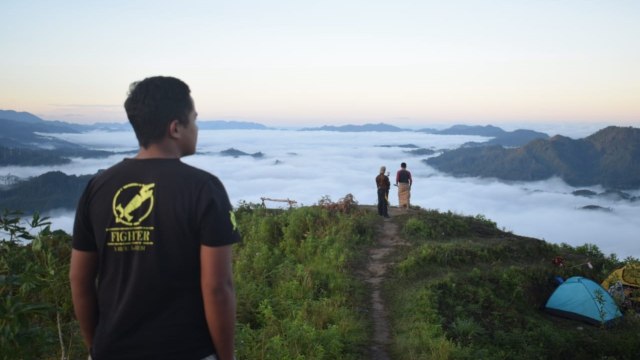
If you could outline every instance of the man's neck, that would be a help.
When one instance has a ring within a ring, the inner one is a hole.
[[[151,144],[147,147],[140,147],[135,159],[149,159],[154,158],[177,159],[183,157],[178,148],[169,144],[163,143],[154,143],[156,144]]]

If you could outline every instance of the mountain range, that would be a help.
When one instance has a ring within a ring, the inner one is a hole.
[[[518,129],[510,132],[505,132],[486,142],[469,142],[463,145],[465,147],[472,147],[496,145],[507,147],[519,147],[525,145],[531,141],[538,139],[548,139],[550,135],[532,130]]]
[[[113,153],[106,151],[100,151],[88,149],[80,145],[47,135],[47,133],[77,133],[81,132],[75,125],[57,121],[45,121],[31,114],[0,110],[0,127],[3,131],[0,135],[0,166],[15,165],[58,165],[70,162],[70,157],[96,158],[108,156]]]
[[[556,175],[572,186],[589,186],[598,184],[611,189],[640,189],[640,129],[631,127],[621,127],[609,126],[585,138],[576,140],[558,135],[551,138],[534,140],[522,147],[510,149],[499,146],[488,146],[480,148],[461,148],[444,152],[440,156],[422,160],[437,169],[455,176],[490,177],[506,180],[533,181],[547,179]]]
[[[18,112],[11,110],[0,110],[0,125],[3,131],[0,137],[0,144],[5,147],[20,148],[39,148],[54,149],[69,148],[82,149],[82,146],[75,144],[46,135],[48,133],[80,133],[92,131],[132,131],[131,125],[127,122],[117,123],[80,124],[57,121],[44,120],[28,112]],[[207,121],[203,120],[198,122],[199,129],[206,130],[221,130],[238,129],[243,130],[254,129],[263,130],[269,128],[264,125],[252,122],[218,120],[214,121]]]
[[[463,145],[465,147],[472,147],[498,145],[508,147],[518,147],[524,145],[533,140],[538,139],[548,139],[550,136],[544,133],[531,130],[520,129],[509,132],[495,126],[490,125],[482,126],[456,125],[443,130],[429,129],[422,129],[416,131],[430,134],[445,135],[465,135],[491,137],[491,139],[485,142],[469,142]],[[348,132],[389,132],[412,131],[415,130],[405,129],[391,125],[382,123],[376,124],[353,125],[331,126],[326,126],[311,128],[304,128],[300,131],[325,131]]]
[[[48,135],[52,133],[82,133],[92,131],[131,131],[131,125],[127,123],[98,123],[90,125],[44,120],[28,112],[18,112],[11,110],[0,110],[0,127],[2,131],[0,135],[0,166],[17,165],[57,165],[69,163],[71,157],[92,158],[105,157],[114,154],[113,152],[92,150],[80,145]],[[229,121],[221,120],[217,121],[198,121],[199,129],[206,130],[236,129],[247,130],[252,129],[263,130],[269,128],[261,124],[251,122]]]
[[[506,147],[518,147],[526,144],[533,140],[540,139],[548,139],[549,135],[544,133],[531,130],[520,129],[509,132],[495,126],[490,125],[482,126],[455,125],[443,130],[427,129],[417,130],[424,133],[443,135],[470,135],[492,137],[491,140],[484,142],[469,142],[463,145],[463,147],[472,147],[498,145]]]
[[[309,128],[303,128],[299,131],[326,131],[349,132],[391,132],[410,131],[412,130],[403,129],[392,125],[381,123],[376,124],[350,125],[352,124],[337,126],[331,126],[327,125],[319,127]]]
[[[18,112],[11,110],[0,110],[0,125],[5,130],[0,137],[0,145],[9,148],[20,148],[51,149],[74,148],[81,152],[84,147],[46,135],[48,133],[80,133],[92,131],[131,131],[130,123],[97,123],[92,125],[44,120],[28,112]],[[533,139],[547,139],[549,135],[539,132],[521,129],[510,132],[491,125],[483,126],[455,125],[444,130],[426,129],[416,130],[420,132],[442,135],[471,135],[488,137],[493,138],[485,142],[467,142],[464,147],[499,145],[507,147],[516,147],[524,145]],[[383,123],[374,124],[331,126],[325,126],[299,129],[303,131],[373,132],[390,132],[415,131]],[[264,130],[273,129],[261,124],[253,122],[217,120],[213,121],[199,120],[198,125],[201,130]]]
[[[491,125],[479,126],[456,125],[444,130],[423,129],[418,132],[445,135],[474,135],[492,138],[484,143],[467,143],[460,149],[445,151],[440,155],[423,161],[441,171],[457,176],[476,176],[525,181],[542,180],[556,175],[572,186],[587,186],[599,184],[609,189],[640,189],[640,129],[629,127],[608,127],[586,138],[576,140],[560,135],[551,138],[546,134],[530,130],[517,130],[509,132]],[[0,110],[0,125],[3,130],[0,134],[0,166],[13,165],[55,165],[68,163],[72,157],[105,157],[115,153],[107,151],[97,151],[48,135],[48,133],[79,133],[100,129],[104,130],[130,128],[128,124],[104,124],[84,125],[44,120],[30,113],[7,110]],[[303,129],[307,131],[337,131],[346,132],[369,131],[413,131],[382,123],[376,124],[333,126]],[[203,129],[269,129],[265,126],[257,123],[228,121],[201,121],[198,126]],[[435,152],[431,149],[422,149],[412,144],[409,154],[416,156],[430,156]],[[230,156],[246,156],[261,157],[262,153],[250,154],[234,149],[228,149],[219,154]]]

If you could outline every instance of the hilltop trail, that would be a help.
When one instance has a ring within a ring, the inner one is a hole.
[[[378,233],[376,243],[373,247],[369,249],[368,260],[364,274],[364,281],[370,285],[371,312],[374,328],[373,341],[370,347],[371,360],[390,360],[387,347],[391,344],[390,326],[385,302],[381,295],[381,290],[382,284],[386,278],[387,271],[393,263],[390,255],[400,246],[408,245],[408,243],[399,236],[398,225],[391,219],[381,219],[382,225]],[[389,207],[389,213],[391,217],[405,212],[405,210]]]

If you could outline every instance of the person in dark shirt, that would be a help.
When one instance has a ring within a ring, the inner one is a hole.
[[[412,177],[410,172],[405,168],[407,167],[406,163],[402,162],[401,165],[401,169],[397,171],[396,178],[396,186],[398,186],[399,207],[402,208],[409,209],[410,205],[410,194],[412,183]]]
[[[387,175],[385,175],[386,168],[387,167],[383,166],[380,168],[380,172],[376,179],[378,202],[378,214],[386,218],[389,218],[388,211],[388,195],[390,187],[390,181]]]
[[[232,245],[240,240],[230,202],[223,184],[214,175],[183,163],[179,158],[195,153],[198,132],[195,107],[187,84],[173,77],[152,77],[132,84],[124,106],[140,146],[136,157],[123,161],[100,173],[90,180],[78,204],[74,225],[70,277],[73,305],[84,340],[93,360],[126,359],[213,359],[226,360],[233,359],[236,303],[231,271]]]

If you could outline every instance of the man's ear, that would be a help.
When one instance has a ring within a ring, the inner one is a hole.
[[[180,133],[179,122],[176,118],[169,123],[168,130],[168,137],[171,138],[178,138],[180,137]]]

